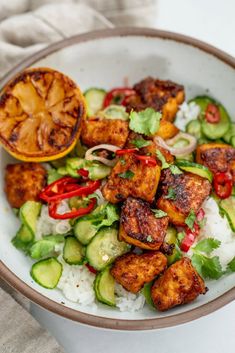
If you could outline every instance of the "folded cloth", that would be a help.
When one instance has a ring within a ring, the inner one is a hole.
[[[54,338],[44,329],[37,322],[24,308],[17,304],[12,297],[0,288],[0,301],[1,305],[0,326],[0,349],[1,353],[40,353],[44,352],[51,353],[63,353],[64,351],[58,344]]]
[[[151,26],[155,10],[155,0],[66,0],[0,0],[0,78],[11,68],[23,59],[51,43],[73,35],[96,29],[111,27],[115,25],[128,25]],[[30,315],[27,311],[29,308],[29,301],[6,285],[0,279],[0,353],[35,353],[40,352],[55,353],[59,353],[63,351],[52,337],[43,329],[38,324]]]

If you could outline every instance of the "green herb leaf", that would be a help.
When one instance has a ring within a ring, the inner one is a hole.
[[[130,170],[128,170],[122,173],[119,173],[118,176],[122,178],[128,179],[132,179],[134,175],[134,173]]]
[[[126,163],[125,159],[122,157],[121,156],[120,161],[121,165],[125,165]]]
[[[185,233],[183,232],[179,232],[178,234],[177,232],[177,238],[180,245],[185,236]]]
[[[171,171],[171,172],[173,175],[177,175],[182,174],[182,171],[175,165],[170,165],[170,167],[169,167]]]
[[[138,112],[132,111],[130,114],[130,121],[129,125],[130,129],[138,133],[140,133],[149,136],[153,135],[158,131],[161,117],[162,117],[161,113],[157,112],[152,108],[146,108],[145,110]]]
[[[208,255],[215,249],[216,249],[220,246],[221,242],[219,240],[212,238],[206,238],[197,243],[193,248],[194,251],[197,252],[199,251],[207,254]]]
[[[152,209],[152,210],[154,213],[156,218],[161,218],[167,216],[167,213],[159,209]]]
[[[151,235],[148,235],[146,239],[148,242],[153,242],[153,239]]]
[[[228,263],[227,268],[228,271],[229,269],[229,273],[230,271],[235,272],[235,257]]]
[[[139,139],[135,139],[130,142],[134,145],[134,146],[138,148],[142,148],[150,145],[151,143],[151,141],[148,141],[142,138],[137,138]]]
[[[160,150],[157,150],[156,153],[157,157],[161,162],[162,164],[161,169],[166,169],[170,167],[170,164],[166,162],[166,160],[164,156],[163,155]]]
[[[172,188],[174,187],[169,187],[168,189],[168,193],[165,197],[165,199],[177,200],[176,199],[176,193],[174,189]]]
[[[185,225],[186,223],[188,227],[192,230],[193,230],[195,221],[196,219],[196,215],[194,211],[192,210],[191,209],[189,214],[185,220]]]
[[[220,278],[223,274],[223,272],[218,255],[211,258],[205,256],[201,254],[193,254],[192,259],[192,263],[195,268],[200,275],[204,278],[216,279]]]

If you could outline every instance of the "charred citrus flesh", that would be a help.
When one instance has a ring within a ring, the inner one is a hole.
[[[46,68],[39,68],[26,70],[13,79],[5,88],[0,97],[0,140],[7,151],[20,160],[33,161],[43,161],[50,160],[61,157],[69,152],[75,144],[79,136],[80,132],[81,121],[85,116],[86,111],[84,99],[80,90],[71,79],[59,72]]]

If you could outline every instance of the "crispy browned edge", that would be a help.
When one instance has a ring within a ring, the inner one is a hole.
[[[128,320],[105,318],[80,312],[57,303],[41,294],[26,284],[12,272],[7,267],[1,260],[0,262],[0,277],[25,296],[40,306],[50,311],[69,319],[85,324],[97,327],[119,330],[147,330],[163,328],[182,324],[206,315],[220,308],[235,299],[235,288],[233,288],[217,298],[199,307],[183,313],[177,314],[173,314],[167,317],[164,317],[139,320]],[[71,45],[101,38],[133,36],[154,37],[186,44],[197,48],[215,57],[221,61],[235,69],[235,59],[222,51],[212,46],[198,40],[180,34],[145,28],[128,28],[123,28],[107,29],[74,36],[56,43],[38,52],[24,60],[4,76],[0,82],[0,89],[19,72],[33,64],[46,56]]]

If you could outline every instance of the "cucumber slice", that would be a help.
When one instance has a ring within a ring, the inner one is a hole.
[[[199,120],[191,120],[186,126],[186,132],[192,135],[198,139],[202,137],[201,124]]]
[[[233,145],[231,146],[235,148],[235,136],[232,136],[230,142],[230,144]]]
[[[119,256],[125,253],[129,250],[129,246],[124,242],[120,242],[118,239],[118,230],[114,228],[109,227],[107,228],[102,228],[95,236],[88,245],[86,251],[86,257],[90,265],[97,270],[103,270],[107,265],[111,263]]]
[[[96,277],[94,283],[94,289],[96,296],[97,300],[101,302],[110,306],[114,306],[116,305],[115,294],[114,292],[115,288],[115,281],[111,274],[110,273],[110,267],[106,267],[103,271],[96,275]]]
[[[231,120],[226,110],[223,106],[223,105],[217,102],[213,99],[209,97],[205,96],[201,96],[195,98],[191,100],[192,103],[192,101],[199,105],[201,110],[200,117],[201,122],[202,126],[202,133],[208,138],[212,140],[214,140],[218,139],[222,137],[226,134],[229,129]],[[205,119],[205,112],[207,107],[209,103],[215,104],[219,108],[220,114],[220,120],[219,122],[214,124],[208,123]]]
[[[153,281],[150,282],[144,285],[143,289],[142,290],[142,294],[144,295],[146,302],[150,307],[154,307],[154,305],[151,295],[151,288],[153,284]]]
[[[32,245],[34,238],[34,236],[28,227],[23,224],[22,224],[20,228],[13,239],[11,241],[12,243],[16,248],[26,252],[27,254],[30,249],[31,244]]]
[[[23,224],[28,227],[31,232],[33,236],[35,235],[36,227],[37,220],[40,213],[41,207],[41,203],[33,201],[27,201],[21,206],[20,211],[20,218]]]
[[[166,255],[167,259],[168,265],[169,266],[181,258],[182,256],[181,252],[178,246],[177,233],[176,229],[172,227],[168,227],[166,235],[164,241],[169,244],[174,244],[174,249],[171,255]]]
[[[235,196],[230,196],[230,197],[221,201],[219,205],[221,212],[226,216],[232,231],[235,232]]]
[[[104,101],[105,95],[106,95],[106,91],[100,88],[90,88],[84,92],[85,99],[87,104],[87,113],[89,117],[92,116],[94,116],[98,111],[102,109]]]
[[[235,123],[232,123],[230,126],[230,128],[223,137],[224,141],[229,144],[231,140],[232,137],[235,136]]]
[[[107,166],[97,162],[93,162],[91,166],[85,167],[85,169],[89,171],[89,179],[93,180],[97,180],[102,179],[108,176],[111,172],[111,167]]]
[[[52,257],[47,259],[41,260],[37,262],[32,266],[30,274],[35,281],[36,282],[43,287],[48,289],[52,289],[56,287],[58,283],[62,273],[62,265],[56,258]]]
[[[79,243],[77,239],[71,236],[70,236],[66,238],[65,243],[63,250],[63,258],[65,261],[67,263],[71,265],[80,265],[83,263],[84,257],[84,251],[83,246]]]
[[[200,176],[207,179],[208,179],[211,183],[213,179],[213,175],[211,171],[206,167],[200,164],[195,163],[184,160],[181,160],[176,163],[179,168],[183,170]]]
[[[109,106],[103,110],[99,112],[99,116],[106,119],[113,120],[120,119],[118,120],[123,120],[125,121],[129,119],[129,115],[126,111],[125,107],[120,105],[113,105],[109,105]]]
[[[74,228],[74,234],[77,239],[84,245],[86,245],[90,242],[97,232],[97,228],[96,226],[92,224],[92,220],[86,219],[83,218],[83,219],[78,220]]]

